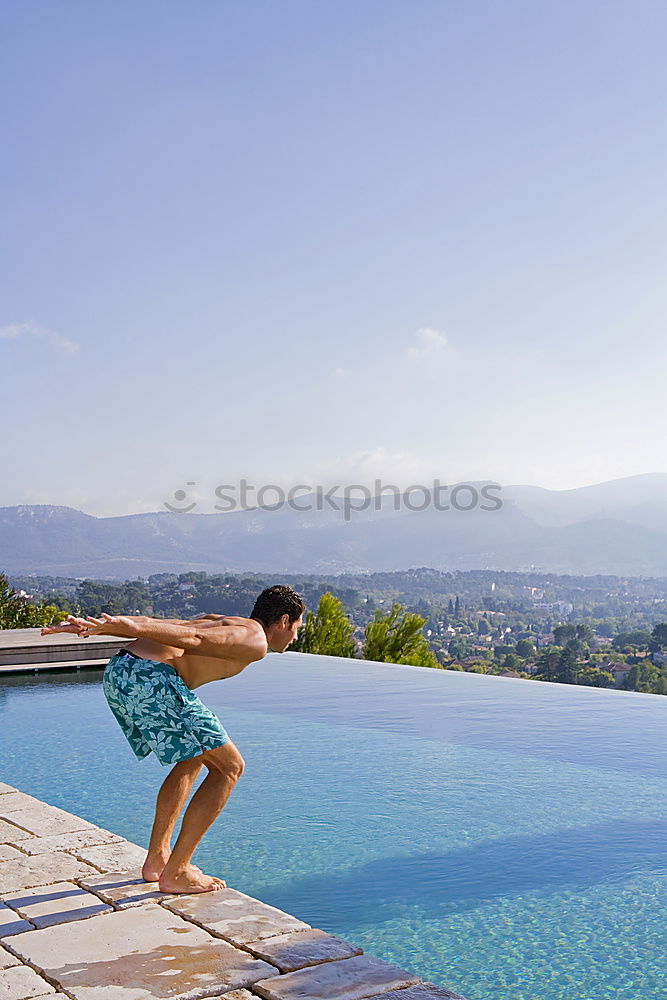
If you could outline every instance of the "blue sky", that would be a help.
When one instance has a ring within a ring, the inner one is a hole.
[[[100,515],[157,510],[189,481],[203,511],[217,483],[369,483],[376,477],[400,484],[486,478],[564,488],[642,472],[665,471],[666,166],[665,61],[667,10],[663,2],[476,2],[365,0],[335,3],[116,0],[113,4],[22,1],[2,6],[2,229],[0,360],[4,425],[0,504],[61,503]]]

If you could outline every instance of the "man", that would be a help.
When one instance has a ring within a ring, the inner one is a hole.
[[[153,751],[163,765],[176,764],[160,788],[147,857],[142,870],[145,881],[157,881],[164,893],[198,893],[225,887],[225,881],[206,875],[190,862],[197,844],[223,808],[244,768],[244,760],[215,715],[191,692],[206,682],[234,676],[269,652],[283,653],[294,640],[303,621],[304,603],[300,596],[288,586],[278,585],[265,589],[257,598],[250,618],[209,614],[190,621],[157,619],[141,616],[68,617],[65,622],[42,629],[41,634],[72,632],[83,638],[100,633],[132,640],[108,661],[103,680],[105,696],[137,758],[141,759]],[[184,815],[179,835],[172,851],[171,836],[180,812],[203,765],[209,773],[196,791]]]

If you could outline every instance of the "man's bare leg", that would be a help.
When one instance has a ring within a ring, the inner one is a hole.
[[[231,741],[222,746],[207,752],[196,759],[202,762],[210,771],[195,793],[184,815],[180,832],[171,854],[159,878],[159,884],[161,892],[178,893],[195,893],[209,891],[225,887],[225,881],[206,875],[190,863],[195,849],[204,834],[223,808],[244,768],[244,760]]]
[[[204,763],[199,755],[198,757],[178,763],[174,766],[163,783],[157,797],[155,818],[152,830],[147,857],[142,869],[142,876],[147,881],[157,881],[161,874],[171,854],[171,836],[177,820],[194,782]]]

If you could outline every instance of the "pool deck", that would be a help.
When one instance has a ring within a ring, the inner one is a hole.
[[[459,995],[416,977],[282,911],[229,887],[209,893],[181,896],[160,893],[157,883],[144,883],[139,872],[146,850],[86,821],[0,782],[0,999],[5,1000],[67,1000],[188,1000],[224,996],[231,1000],[360,1000],[466,1000]]]
[[[49,671],[72,671],[84,669],[102,669],[109,659],[127,640],[106,636],[92,636],[85,639],[69,634],[40,636],[40,628],[0,630],[0,674],[19,674]]]

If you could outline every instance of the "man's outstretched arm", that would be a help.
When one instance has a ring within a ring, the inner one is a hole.
[[[149,618],[139,621],[123,616],[112,616],[103,614],[101,618],[89,617],[75,620],[85,625],[85,630],[81,634],[83,638],[96,634],[112,635],[130,639],[143,638],[182,649],[186,652],[198,653],[202,655],[223,658],[235,658],[248,656],[252,659],[259,659],[267,653],[266,635],[260,623],[249,619],[247,624],[225,624],[192,622],[187,625],[175,624]]]
[[[225,616],[217,614],[201,614],[187,620],[179,619],[153,619],[143,615],[128,615],[122,617],[135,622],[144,622],[156,620],[166,624],[172,624],[186,626],[196,623],[201,623],[207,628]],[[66,619],[54,625],[44,626],[41,630],[40,635],[68,633],[80,635],[87,630],[87,623],[85,619],[69,614]]]

